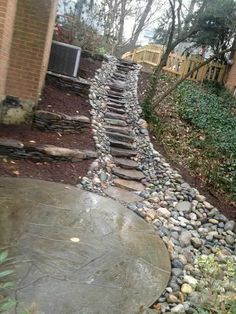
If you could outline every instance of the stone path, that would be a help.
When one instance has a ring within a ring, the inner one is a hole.
[[[135,160],[138,153],[135,141],[135,135],[132,123],[129,117],[129,112],[127,109],[127,97],[126,82],[129,78],[130,72],[133,72],[137,70],[134,64],[125,61],[121,61],[116,63],[115,69],[109,73],[107,82],[103,82],[107,84],[104,93],[101,89],[101,84],[98,84],[99,89],[92,90],[90,96],[92,106],[98,110],[93,112],[94,118],[101,116],[101,108],[103,109],[102,116],[98,121],[103,122],[99,131],[103,133],[104,137],[103,140],[101,137],[102,143],[107,142],[110,155],[111,155],[113,164],[111,174],[117,177],[112,183],[116,186],[105,191],[106,194],[120,200],[126,197],[127,193],[123,192],[124,196],[123,198],[120,188],[130,191],[138,191],[146,189],[141,180],[145,178],[145,174],[139,170],[139,164]],[[96,123],[93,119],[93,124],[95,127],[95,140],[97,144],[98,152],[100,149],[101,159],[103,156],[103,151],[97,137],[98,132],[96,132]],[[135,194],[130,195],[133,201],[137,201],[139,198]],[[96,102],[98,99],[102,99],[105,103],[101,103],[101,107]],[[95,185],[99,182],[94,178]],[[121,196],[118,198],[114,195],[118,194]]]
[[[137,88],[139,65],[118,60],[110,56],[108,59],[97,72],[90,88],[90,102],[93,108],[91,112],[93,117],[92,124],[98,157],[93,163],[87,176],[83,178],[81,186],[85,189],[106,195],[121,202],[148,222],[153,224],[169,250],[172,265],[171,278],[166,289],[158,301],[157,307],[160,313],[192,313],[199,304],[202,294],[194,290],[201,279],[202,275],[196,263],[198,256],[211,256],[217,259],[219,263],[225,263],[229,260],[236,264],[236,249],[235,222],[229,220],[208,202],[205,197],[187,183],[176,170],[173,170],[163,157],[154,149],[149,137],[146,123],[140,116],[142,111],[138,103]],[[236,290],[235,284],[233,288],[224,287],[224,293],[228,294]]]
[[[37,314],[122,314],[143,313],[160,295],[166,286],[170,275],[170,262],[168,252],[163,242],[157,235],[154,229],[133,213],[115,201],[74,187],[61,184],[28,179],[0,178],[0,200],[1,204],[0,227],[0,247],[9,247],[11,256],[15,257],[15,274],[13,279],[16,284],[12,295],[18,302],[12,313],[18,314],[34,305]]]

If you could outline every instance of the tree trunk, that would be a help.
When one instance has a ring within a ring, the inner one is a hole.
[[[122,48],[121,50],[122,45],[124,29],[125,15],[126,8],[126,4],[127,0],[121,0],[121,9],[119,21],[119,26],[117,38],[117,43],[115,47],[115,51],[114,52],[117,57],[120,57],[122,54]]]
[[[83,7],[86,2],[85,0],[78,0],[76,4],[76,8],[77,14],[76,13],[77,22],[81,22],[81,19]]]
[[[144,102],[148,103],[150,104],[155,96],[156,92],[157,83],[161,73],[163,67],[166,66],[169,55],[172,49],[172,43],[175,31],[175,22],[176,18],[175,11],[175,2],[172,3],[171,0],[169,0],[171,8],[172,19],[171,24],[170,33],[166,49],[164,53],[161,57],[160,63],[159,64],[155,69],[150,79],[148,89],[147,89],[145,98]]]
[[[148,0],[145,8],[142,14],[138,25],[137,26],[135,31],[133,35],[126,48],[127,52],[129,50],[133,50],[134,49],[137,42],[139,36],[144,27],[146,19],[147,19],[148,15],[151,10],[154,0]],[[128,47],[128,50],[127,49]]]
[[[118,45],[121,45],[122,44],[124,28],[125,13],[126,9],[126,1],[128,0],[122,0],[121,3],[121,9],[119,23],[120,23],[118,32],[118,36],[117,41],[118,41]]]

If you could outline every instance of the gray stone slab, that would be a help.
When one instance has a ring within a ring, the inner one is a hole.
[[[28,179],[0,178],[0,201],[1,205],[0,220],[0,247],[9,246],[10,256],[16,257],[15,273],[12,279],[15,283],[15,287],[11,297],[17,297],[17,307],[11,313],[21,314],[24,308],[29,309],[34,302],[37,313],[54,314],[127,314],[138,313],[140,308],[146,308],[156,301],[168,283],[170,272],[169,254],[163,242],[155,233],[154,229],[143,220],[117,202],[110,199],[63,184]]]
[[[134,148],[133,144],[122,141],[112,139],[111,137],[109,140],[110,141],[110,145],[111,147],[115,147],[127,149],[133,150]]]
[[[118,132],[123,134],[130,135],[131,131],[128,127],[121,127],[117,126],[105,125],[105,129],[110,132]]]
[[[118,126],[127,126],[127,122],[122,120],[116,119],[105,118],[105,122],[108,124]]]
[[[0,146],[7,146],[15,148],[19,148],[20,149],[24,147],[24,144],[23,143],[19,141],[14,139],[4,138],[0,138]]]
[[[116,199],[117,200],[122,201],[127,203],[140,202],[142,201],[142,198],[133,192],[125,190],[124,189],[112,186],[109,186],[105,191],[104,189],[105,194],[112,198]]]
[[[137,155],[137,151],[127,149],[119,148],[112,147],[111,150],[111,155],[117,157],[132,157]]]
[[[124,114],[127,112],[123,109],[117,108],[118,107],[108,105],[107,108],[110,112],[118,113],[120,114]]]
[[[130,136],[128,136],[124,134],[117,132],[106,132],[106,135],[111,139],[119,141],[123,141],[124,142],[129,143],[134,141],[134,138]]]
[[[130,169],[125,169],[118,167],[114,167],[112,170],[113,173],[119,177],[122,178],[129,180],[134,180],[141,181],[145,176],[142,171]]]
[[[122,120],[126,121],[127,117],[127,115],[122,114],[114,113],[107,111],[105,114],[105,118],[112,119]]]
[[[125,105],[123,104],[116,103],[109,101],[108,103],[107,101],[107,106],[111,106],[117,108],[126,110],[125,109]]]
[[[142,183],[131,180],[128,180],[117,178],[113,180],[114,184],[114,185],[123,189],[130,191],[143,191],[145,188],[143,184]]]
[[[124,158],[113,158],[113,162],[117,165],[125,169],[137,169],[138,167],[138,163],[135,161],[130,159]]]

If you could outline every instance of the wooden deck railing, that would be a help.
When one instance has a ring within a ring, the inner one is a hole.
[[[122,57],[124,59],[132,60],[147,67],[152,69],[159,64],[161,57],[163,53],[164,49],[161,45],[148,45],[143,47],[135,49],[134,51],[125,53]],[[164,71],[174,74],[181,77],[185,75],[195,67],[204,61],[201,57],[188,57],[175,53],[171,53],[168,59],[167,64],[164,68]],[[214,80],[220,82],[222,82],[225,71],[225,66],[218,62],[212,62],[204,66],[197,71],[192,74],[189,78],[191,80],[201,82],[204,80]]]

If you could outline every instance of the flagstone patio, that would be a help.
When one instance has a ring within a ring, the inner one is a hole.
[[[164,244],[151,226],[132,212],[113,200],[68,185],[28,179],[0,178],[0,201],[1,205],[0,226],[0,247],[10,246],[10,255],[16,258],[15,286],[13,296],[18,302],[16,308],[12,313],[19,313],[35,304],[37,313],[54,314],[93,314],[97,313],[106,314],[123,314],[141,313],[158,299],[168,283],[170,272],[170,261],[168,252]]]

